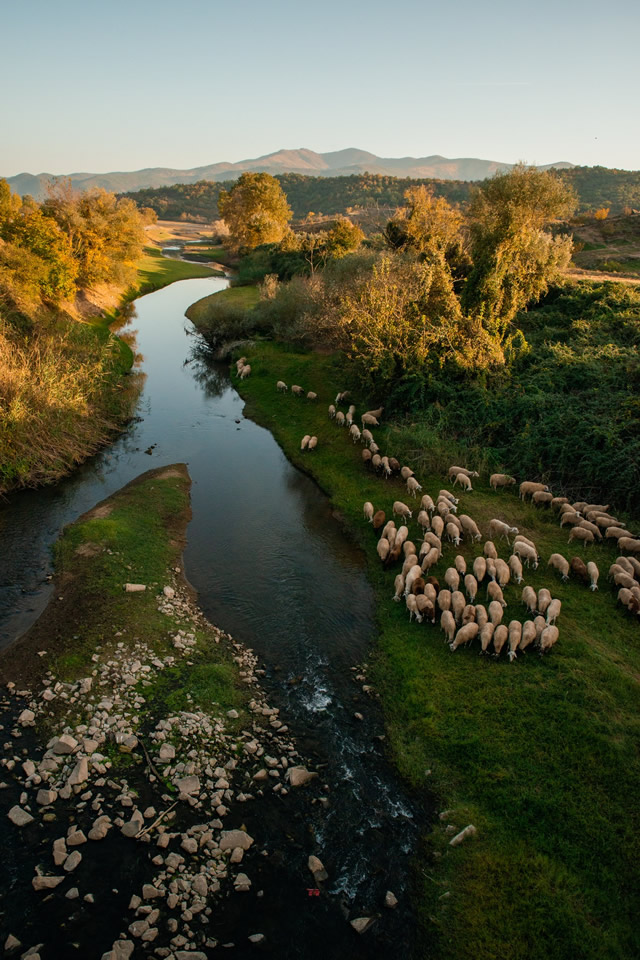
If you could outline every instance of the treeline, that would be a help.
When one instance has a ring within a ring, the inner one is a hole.
[[[31,486],[57,479],[99,447],[129,412],[132,396],[122,385],[121,374],[131,366],[132,352],[105,328],[77,322],[76,296],[82,291],[106,283],[123,291],[135,277],[135,265],[143,249],[145,216],[130,198],[120,199],[100,189],[76,195],[67,184],[55,189],[43,204],[12,194],[7,182],[0,179],[0,493],[17,486]]]
[[[277,176],[295,217],[300,220],[311,214],[331,216],[361,210],[401,206],[406,190],[419,184],[428,186],[436,196],[442,196],[452,203],[464,204],[469,201],[473,184],[465,181],[437,180],[417,180],[372,174],[331,177],[313,177],[296,174],[283,174]],[[640,172],[594,167],[577,167],[556,172],[558,176],[577,193],[579,212],[588,212],[607,206],[613,214],[623,212],[626,208],[640,209]],[[200,181],[196,183],[141,190],[127,195],[141,207],[151,207],[159,218],[172,220],[187,219],[211,222],[219,218],[218,201],[221,192],[229,187],[231,183]]]

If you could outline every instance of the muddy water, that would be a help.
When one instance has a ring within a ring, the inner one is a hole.
[[[347,541],[324,496],[309,479],[291,467],[269,432],[243,417],[243,403],[230,382],[226,369],[212,362],[183,312],[195,300],[227,285],[224,279],[182,281],[137,301],[130,325],[135,331],[146,379],[136,421],[118,441],[54,488],[15,496],[0,507],[0,643],[12,643],[35,619],[49,599],[50,549],[62,526],[148,468],[176,461],[187,461],[192,479],[192,518],[185,557],[186,572],[209,619],[255,650],[266,670],[264,682],[272,702],[283,710],[302,752],[320,769],[330,803],[308,810],[291,797],[289,803],[271,802],[262,806],[262,820],[251,826],[269,854],[259,872],[264,897],[251,903],[251,927],[268,935],[266,955],[277,957],[375,957],[392,949],[398,957],[410,957],[413,925],[406,894],[410,849],[415,849],[417,811],[384,759],[382,718],[375,702],[363,692],[353,670],[369,656],[373,632],[373,597],[365,577],[361,554]],[[246,951],[247,908],[232,897],[211,926],[222,942],[236,941],[235,956]],[[313,886],[305,861],[310,852],[319,855],[331,875],[321,897],[308,897],[307,888]],[[355,935],[347,919],[378,914],[377,922],[362,938]],[[396,911],[385,910],[381,903],[388,888],[401,900]]]

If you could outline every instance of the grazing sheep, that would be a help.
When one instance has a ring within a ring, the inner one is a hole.
[[[317,436],[312,436],[309,441],[308,448],[310,451],[316,449],[318,441],[318,440]]]
[[[353,424],[353,415],[350,411],[345,414],[345,422],[348,427],[351,427]]]
[[[396,472],[400,472],[400,465],[398,460],[394,457],[389,457],[388,460],[392,471]]]
[[[372,457],[372,452],[368,449],[364,448],[361,452],[363,462],[367,466],[371,465]]]
[[[560,615],[562,605],[560,599],[554,598],[549,605],[546,612],[546,620],[547,624],[555,624],[559,615]]]
[[[238,371],[245,365],[247,358],[245,357],[241,357],[236,360],[236,367]]]
[[[621,550],[625,550],[634,554],[640,553],[640,540],[627,537],[618,540],[618,546]]]
[[[241,379],[246,379],[251,373],[251,366],[249,365],[244,365],[246,366],[242,367],[239,373]]]
[[[361,422],[363,426],[372,427],[379,427],[379,422],[376,417],[370,414],[366,413],[361,416]]]
[[[367,445],[373,442],[373,436],[371,432],[367,429],[363,429],[361,433],[361,441]]]
[[[508,657],[510,663],[517,657],[516,651],[521,641],[523,629],[520,621],[513,619],[515,620],[510,621],[508,629],[508,646],[509,644]]]
[[[490,557],[486,558],[486,573],[490,580],[496,581],[497,577],[496,566],[496,560]]]
[[[640,580],[640,560],[632,556],[627,558],[620,558],[625,560],[628,565],[633,572],[636,578]]]
[[[454,590],[451,595],[451,609],[455,619],[459,624],[461,621],[462,615],[466,605],[464,595],[458,590]]]
[[[354,444],[360,440],[360,431],[356,424],[350,426],[349,432],[352,437]]]
[[[485,653],[491,643],[495,629],[495,623],[488,621],[480,627],[479,635],[481,648],[481,653]]]
[[[335,403],[337,404],[341,403],[346,399],[349,394],[349,391],[341,391],[343,392],[338,392],[335,399]]]
[[[291,392],[296,396],[303,396],[304,394],[304,390],[300,385],[294,384],[291,388]]]
[[[378,445],[373,441],[372,440],[369,444],[369,449],[372,455],[378,454],[380,449]]]
[[[504,613],[504,609],[502,605],[499,601],[494,600],[489,603],[488,611],[489,619],[495,627],[501,623]]]
[[[382,527],[385,523],[386,519],[386,515],[384,511],[380,510],[375,513],[373,520],[373,526],[376,531]]]
[[[398,542],[403,543],[408,539],[408,527],[405,525],[401,525],[397,531],[397,538]]]
[[[445,531],[448,538],[454,545],[458,546],[460,543],[459,528],[453,523],[447,522],[445,527]]]
[[[503,474],[496,473],[490,476],[490,485],[495,491],[499,487],[505,487],[516,483],[516,478]]]
[[[411,587],[411,592],[416,596],[424,594],[425,582],[423,577],[416,577],[413,581]]]
[[[536,550],[523,541],[516,541],[513,546],[513,553],[517,555],[524,563],[528,567],[531,561],[533,569],[537,569],[539,558]]]
[[[508,606],[504,599],[502,589],[498,583],[491,580],[488,584],[486,593],[487,599],[500,602],[503,607]]]
[[[510,569],[507,563],[500,558],[495,559],[496,579],[500,587],[504,588],[510,581]]]
[[[286,392],[288,389],[287,384],[283,381],[282,380],[278,380],[276,386],[277,390],[280,392]]]
[[[472,539],[479,541],[482,539],[482,535],[476,523],[470,516],[462,514],[458,519],[465,534],[466,534]]]
[[[428,572],[432,567],[438,563],[440,556],[440,551],[435,547],[431,547],[425,555],[421,565],[423,572]]]
[[[415,580],[422,577],[423,571],[419,565],[416,564],[410,568],[405,577],[405,596],[413,592],[412,589]]]
[[[605,533],[604,535],[605,539],[614,539],[617,541],[623,538],[632,538],[633,536],[630,531],[620,527],[610,526],[605,529]],[[602,538],[601,533],[599,538]]]
[[[471,471],[465,468],[457,466],[451,466],[448,471],[448,476],[450,480],[455,478],[459,474],[463,474],[470,478],[478,478],[480,474],[476,471]]]
[[[540,614],[544,616],[548,608],[552,601],[551,595],[548,589],[544,588],[540,588],[538,595],[538,610]]]
[[[596,539],[602,540],[602,534],[600,528],[596,525],[585,519],[581,519],[580,523],[576,526],[589,530],[593,534]],[[608,528],[607,530],[607,536],[608,534]]]
[[[614,582],[616,586],[620,587],[621,586],[629,589],[633,588],[636,584],[635,578],[628,574],[624,572],[615,572],[613,578]]]
[[[522,602],[530,613],[535,613],[537,606],[537,598],[536,591],[531,586],[527,585],[523,588],[522,595]]]
[[[394,582],[394,592],[393,601],[399,602],[404,591],[405,585],[405,579],[401,573],[396,576]]]
[[[478,626],[475,622],[464,625],[460,628],[457,633],[454,640],[450,645],[451,652],[454,652],[460,645],[469,643],[477,637],[479,630]]]
[[[429,512],[433,513],[435,509],[435,505],[432,499],[428,494],[423,494],[421,501],[421,509]]]
[[[570,566],[565,557],[558,553],[553,553],[549,559],[548,566],[551,566],[560,573],[563,581],[568,581],[569,577]]]
[[[337,411],[335,416],[335,420],[338,425],[343,426],[345,425],[345,416],[343,412],[341,411]]]
[[[441,540],[444,529],[444,522],[441,517],[437,516],[432,516],[431,527],[434,534]]]
[[[312,391],[308,391],[306,397],[307,395],[307,399],[313,401],[317,400],[317,393]]]
[[[516,535],[520,532],[517,527],[513,527],[501,520],[494,518],[489,522],[489,537],[491,541],[503,536],[507,541],[507,543],[510,547],[509,535]]]
[[[536,627],[533,621],[527,619],[522,626],[522,633],[518,649],[523,652],[537,639],[537,632]]]
[[[577,556],[571,557],[570,566],[571,570],[587,584],[589,581],[589,577],[587,568],[582,559]]]
[[[432,601],[422,593],[418,593],[416,596],[417,607],[424,621],[428,620],[432,623],[435,623],[435,609]]]
[[[415,478],[412,476],[407,479],[406,484],[408,492],[415,498],[418,491],[422,491],[422,487]]]
[[[488,614],[486,608],[482,605],[476,605],[475,609],[476,613],[475,619],[481,629],[488,621]]]
[[[448,567],[444,575],[444,580],[450,590],[454,591],[458,590],[460,580],[460,576],[457,570],[453,567]]]
[[[464,584],[466,592],[470,602],[474,602],[477,594],[478,588],[478,584],[475,577],[471,574],[467,574],[464,579]]]
[[[466,562],[465,558],[461,555],[456,555],[454,560],[454,564],[455,568],[460,576],[463,577],[466,573]]]
[[[390,520],[386,522],[386,523],[382,532],[381,536],[390,540],[392,539],[391,532],[394,539],[397,533],[395,522],[394,520]]]
[[[508,638],[508,630],[507,625],[501,624],[496,626],[493,636],[493,644],[495,655],[499,656]]]
[[[515,580],[519,585],[522,582],[523,576],[522,564],[519,558],[515,555],[511,555],[509,558],[508,563],[510,570]]]
[[[412,541],[407,540],[403,542],[401,540],[401,544],[403,555],[406,557],[417,554],[417,551],[415,545]],[[400,539],[398,536],[398,540]]]
[[[622,523],[616,518],[606,515],[590,513],[587,518],[589,520],[598,525],[598,527],[605,530],[611,527],[622,527]]]
[[[382,456],[381,463],[385,479],[387,479],[391,476],[392,470],[389,462],[389,458],[386,456]]]
[[[490,558],[494,560],[497,559],[498,555],[496,548],[494,544],[491,540],[486,540],[483,549],[484,556],[488,559]]]
[[[371,459],[371,464],[373,468],[378,472],[382,465],[381,457],[378,454],[374,454]]]
[[[382,406],[374,410],[370,410],[366,412],[369,415],[373,416],[377,418],[380,418],[384,409],[384,407]]]
[[[310,435],[306,435],[302,438],[300,447],[301,451],[306,449],[311,438]]]
[[[328,414],[330,419],[334,419],[336,416],[336,408],[334,404],[330,404],[328,408]]]
[[[604,514],[608,512],[610,508],[610,504],[606,505],[592,504],[584,504],[583,508],[580,512],[586,513],[591,512],[596,512]],[[580,509],[577,506],[576,509]]]
[[[409,519],[412,517],[412,513],[408,506],[402,502],[398,501],[394,501],[392,510],[394,516],[400,516],[405,519]]]
[[[427,531],[424,535],[423,540],[431,544],[431,546],[437,547],[441,553],[442,547],[441,539],[432,531]]]
[[[553,509],[558,510],[564,505],[569,503],[568,498],[564,497],[553,497],[551,501],[551,505]]]
[[[531,500],[535,504],[550,504],[553,499],[553,493],[538,490],[533,492]]]
[[[377,552],[379,557],[382,562],[386,561],[390,551],[391,547],[389,541],[385,538],[381,537],[377,544]]]
[[[415,555],[410,554],[405,557],[402,568],[402,572],[403,576],[407,576],[409,572],[416,564],[417,559]]]
[[[462,488],[466,491],[472,491],[472,485],[471,480],[466,474],[458,473],[454,481],[453,486],[455,486],[458,482]]]
[[[561,513],[560,527],[562,528],[565,524],[569,524],[573,526],[578,526],[583,518],[577,513],[573,512],[570,510]]]
[[[520,499],[524,500],[535,492],[537,491],[548,492],[549,488],[547,485],[537,482],[525,481],[520,484],[519,491],[520,491],[519,495]]]
[[[447,518],[452,511],[450,502],[445,499],[439,499],[436,504],[436,509],[437,513],[445,522]]]
[[[559,635],[558,627],[552,626],[547,626],[542,632],[540,639],[540,653],[541,655],[547,652],[557,642]]]
[[[439,591],[437,598],[438,607],[439,607],[441,611],[450,610],[452,603],[452,595],[449,589],[444,588]]]
[[[438,499],[445,499],[450,501],[453,505],[457,505],[459,501],[452,493],[445,489],[441,489],[438,495]]]
[[[541,635],[546,626],[546,622],[544,617],[540,615],[536,615],[533,622],[536,630],[536,641],[539,641]]]
[[[594,536],[590,531],[578,526],[573,526],[569,535],[568,544],[575,540],[580,540],[585,543],[594,543]]]
[[[422,616],[418,610],[416,597],[412,594],[408,594],[405,599],[406,607],[409,611],[409,616],[410,622],[415,615],[417,622],[422,623]]]
[[[353,416],[354,415],[356,410],[356,406],[352,404],[351,404],[348,409],[348,413],[352,415]]]
[[[440,627],[445,635],[445,642],[452,643],[456,630],[456,625],[455,620],[449,609],[442,611],[440,619]]]
[[[587,569],[590,579],[590,589],[593,591],[599,590],[598,589],[599,570],[597,566],[594,561],[589,561],[587,565]]]
[[[522,542],[531,547],[532,549],[537,550],[536,546],[534,542],[523,535],[519,533],[515,538],[514,542]]]
[[[402,550],[402,544],[397,542],[391,543],[391,549],[386,561],[385,562],[385,568],[395,565],[400,558]],[[412,557],[413,561],[414,561],[418,558]]]
[[[364,513],[364,518],[370,522],[373,523],[374,512],[374,508],[372,502],[365,502],[363,507]]]
[[[635,572],[634,565],[635,558],[620,556],[616,559],[615,563],[631,575],[634,576]]]
[[[410,468],[406,466],[402,466],[400,473],[403,480],[405,481],[414,476],[414,472]]]
[[[424,531],[430,529],[430,518],[428,512],[424,510],[420,510],[417,517],[417,523]]]

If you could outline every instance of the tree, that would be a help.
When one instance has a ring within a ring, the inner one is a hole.
[[[229,229],[228,243],[231,249],[236,251],[245,248],[249,250],[266,243],[279,243],[285,235],[292,213],[280,184],[274,177],[266,173],[244,173],[228,191],[221,191],[218,203],[219,212]]]
[[[328,232],[326,238],[329,255],[335,258],[341,257],[358,249],[364,239],[364,234],[362,230],[349,219],[345,217],[340,217],[335,224]]]

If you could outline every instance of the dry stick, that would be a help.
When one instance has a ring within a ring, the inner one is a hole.
[[[138,839],[149,832],[161,822],[176,805],[177,805],[178,801],[175,801],[170,807],[158,816],[156,820],[150,825],[144,829],[140,831],[135,835],[135,839]]]
[[[160,781],[162,781],[162,778],[155,767],[152,761],[148,751],[143,741],[138,737],[138,740],[142,748],[149,767],[151,771],[156,777]]]

